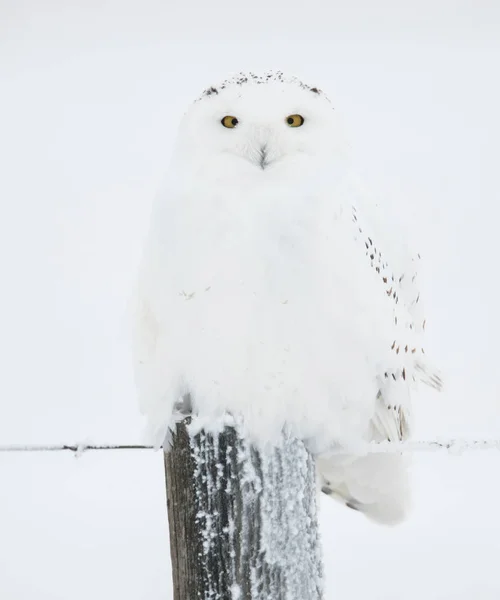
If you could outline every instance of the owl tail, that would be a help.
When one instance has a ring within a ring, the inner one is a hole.
[[[331,455],[320,455],[317,459],[317,467],[320,479],[321,491],[349,507],[362,513],[371,520],[384,525],[395,525],[400,523],[406,518],[410,508],[410,491],[408,467],[408,457],[402,454],[384,453],[361,456]]]

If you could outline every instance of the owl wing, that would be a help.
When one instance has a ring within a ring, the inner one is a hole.
[[[407,292],[403,292],[402,286],[406,273],[394,270],[386,254],[388,245],[380,245],[380,233],[358,208],[354,203],[351,208],[352,212],[352,224],[354,228],[354,237],[357,244],[364,246],[365,260],[376,273],[378,288],[373,292],[386,296],[385,301],[389,307],[392,321],[386,324],[392,333],[391,340],[383,355],[379,359],[377,366],[377,376],[379,389],[372,426],[372,437],[378,441],[405,439],[409,433],[411,418],[411,405],[408,390],[415,377],[413,366],[418,349],[418,332],[414,329],[413,318],[406,301]]]
[[[162,202],[157,201],[153,206],[150,229],[144,245],[135,287],[131,319],[132,331],[132,345],[134,376],[140,412],[148,418],[147,442],[160,446],[170,439],[170,430],[176,422],[184,418],[189,400],[185,395],[181,385],[170,377],[171,364],[170,345],[167,324],[161,318],[161,312],[158,308],[161,304],[162,295],[167,286],[163,272],[164,251],[162,241],[164,237],[168,238],[169,232],[164,232],[166,220],[158,217],[158,211],[162,210]]]
[[[404,441],[410,437],[412,421],[411,391],[421,381],[439,390],[442,386],[440,375],[427,360],[422,344],[422,339],[425,328],[425,313],[419,289],[418,273],[420,264],[420,255],[413,256],[404,243],[397,243],[383,225],[380,213],[368,210],[367,205],[357,202],[351,206],[351,224],[356,243],[362,245],[367,263],[375,271],[379,286],[375,293],[384,294],[391,309],[392,321],[387,324],[392,336],[384,354],[380,358],[377,366],[378,392],[375,400],[374,411],[366,436],[367,442]],[[362,456],[333,454],[318,456],[317,463],[323,492],[350,507],[361,512],[374,521],[386,524],[397,524],[406,517],[410,504],[410,490],[408,470],[408,456],[400,453],[373,453]]]
[[[381,285],[380,293],[385,293],[392,306],[393,323],[389,324],[393,331],[390,347],[380,363],[379,382],[379,399],[375,421],[382,438],[395,441],[407,439],[410,430],[411,416],[410,391],[422,382],[438,390],[442,387],[441,375],[428,359],[423,346],[423,339],[426,325],[425,308],[420,292],[419,277],[421,258],[419,254],[412,254],[404,240],[399,242],[387,229],[382,229],[380,209],[375,205],[371,212],[365,216],[366,206],[361,210],[354,204],[352,210],[352,222],[358,242],[364,244],[366,260],[375,271]],[[380,246],[376,245],[375,240],[379,240]]]

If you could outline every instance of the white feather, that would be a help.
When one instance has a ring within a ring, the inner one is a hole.
[[[329,449],[362,440],[405,439],[411,420],[410,389],[422,372],[428,373],[420,342],[422,328],[415,320],[414,262],[398,254],[393,265],[391,237],[362,213],[362,197],[350,173],[348,155],[336,114],[324,95],[279,75],[229,82],[193,105],[182,123],[167,189],[156,200],[139,279],[135,335],[136,375],[142,410],[148,417],[156,441],[161,444],[168,429],[179,415],[178,405],[189,394],[192,409],[208,420],[225,412],[242,415],[249,435],[257,443],[274,442],[286,422],[292,433],[307,440],[318,457],[318,466],[330,492],[382,522],[398,521],[405,512],[408,497],[407,470],[401,456],[329,457]],[[305,126],[295,130],[285,125],[287,114],[304,114]],[[227,114],[237,116],[239,123],[235,130],[226,130],[219,121]],[[265,147],[266,169],[258,166]]]

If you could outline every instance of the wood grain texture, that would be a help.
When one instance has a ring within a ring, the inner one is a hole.
[[[237,427],[225,427],[218,435],[204,432],[189,435],[189,417],[185,422],[179,423],[170,448],[165,453],[165,464],[174,600],[320,600],[322,596],[322,570],[317,526],[315,470],[314,461],[301,442],[284,435],[278,446],[265,451],[258,451],[243,439]]]

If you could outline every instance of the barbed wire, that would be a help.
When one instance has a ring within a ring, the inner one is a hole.
[[[131,450],[152,450],[156,448],[152,445],[132,444],[105,444],[83,443],[76,443],[74,444],[53,444],[49,445],[27,444],[20,444],[0,445],[0,453],[31,453],[54,452],[61,452],[68,451],[77,454],[82,454],[89,451]]]
[[[332,450],[332,454],[339,454],[347,452],[355,454],[384,453],[410,453],[447,452],[451,454],[461,454],[468,451],[489,450],[500,450],[500,439],[482,439],[451,438],[447,439],[422,440],[403,442],[392,442],[370,443]],[[41,445],[35,444],[20,444],[0,445],[0,453],[39,453],[70,452],[78,456],[88,452],[103,451],[137,451],[156,450],[156,446],[141,444],[111,444],[87,443]]]

